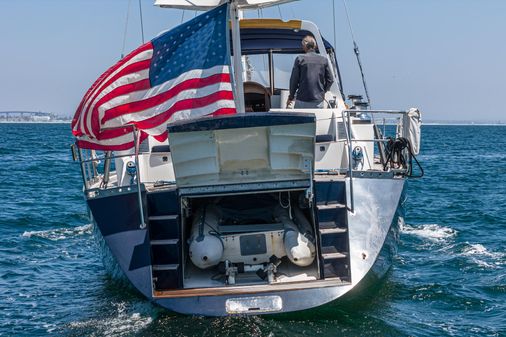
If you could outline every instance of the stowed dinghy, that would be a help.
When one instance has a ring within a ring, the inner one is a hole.
[[[312,197],[312,176],[314,161],[315,115],[271,114],[250,114],[241,116],[214,118],[191,122],[178,123],[169,127],[169,133],[174,170],[180,189],[182,213],[190,215],[182,219],[185,230],[183,241],[188,243],[186,267],[184,282],[187,286],[222,286],[226,284],[264,284],[304,278],[315,279],[317,274],[315,228],[311,207]],[[278,272],[285,277],[276,278]]]
[[[134,287],[153,302],[176,312],[214,316],[289,312],[316,307],[337,299],[371,276],[382,277],[389,268],[391,254],[395,251],[397,222],[402,213],[401,204],[406,178],[413,175],[412,159],[419,149],[420,113],[415,109],[404,111],[361,110],[367,105],[356,96],[346,105],[340,84],[334,50],[311,21],[260,19],[239,20],[241,8],[254,8],[286,2],[282,0],[231,0],[230,4],[209,11],[170,31],[164,33],[123,59],[100,78],[83,99],[73,122],[73,131],[78,140],[72,155],[80,162],[86,200],[93,220],[116,262]],[[286,73],[302,50],[300,42],[307,34],[315,37],[319,54],[329,59],[335,81],[327,93],[323,109],[285,109],[289,85]],[[156,0],[160,6],[207,10],[228,0]],[[388,138],[374,122],[372,114],[383,117],[396,116],[394,133]],[[232,68],[227,44],[231,40],[234,60]]]

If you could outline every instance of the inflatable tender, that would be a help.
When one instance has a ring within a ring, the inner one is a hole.
[[[226,221],[223,210],[218,205],[210,204],[199,209],[193,222],[189,244],[189,256],[193,264],[199,268],[204,269],[216,266],[221,262],[242,263],[246,265],[255,265],[268,263],[273,255],[280,259],[286,256],[293,264],[302,267],[310,266],[315,258],[315,249],[314,236],[310,224],[300,209],[296,207],[291,208],[292,218],[288,209],[278,206],[272,208],[272,218],[277,222],[270,224],[252,224],[236,226],[223,225]]]

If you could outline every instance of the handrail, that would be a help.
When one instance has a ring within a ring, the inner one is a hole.
[[[102,183],[100,184],[100,188],[107,188],[110,172],[110,166],[113,159],[128,157],[134,157],[135,161],[137,179],[136,179],[138,203],[139,207],[139,217],[140,223],[139,227],[142,229],[146,228],[146,224],[144,216],[144,208],[142,200],[142,193],[140,177],[141,177],[139,158],[139,151],[140,143],[139,130],[133,125],[128,125],[133,128],[132,132],[134,140],[135,149],[133,154],[117,155],[112,155],[112,151],[105,151],[105,155],[102,157],[97,157],[94,150],[89,150],[89,156],[84,156],[83,150],[77,146],[77,142],[74,146],[77,148],[78,159],[80,164],[84,187],[85,191],[89,189],[93,183],[96,183],[98,178],[102,176]],[[97,167],[100,160],[104,160],[104,173],[101,175],[98,172]],[[120,127],[124,128],[125,126]]]
[[[346,136],[348,147],[348,173],[350,181],[349,183],[350,189],[350,206],[349,211],[353,213],[354,211],[354,204],[353,181],[353,176],[352,157],[352,153],[351,130],[351,121],[350,114],[346,112],[347,122],[348,123],[345,123]],[[343,122],[345,119],[345,114],[346,110],[345,109],[342,113]]]
[[[362,113],[373,114],[408,115],[409,111],[403,110],[363,110],[347,109],[342,111],[342,117],[345,127],[346,135],[346,139],[342,140],[335,140],[338,142],[346,142],[348,149],[348,166],[349,186],[350,204],[349,211],[354,213],[354,201],[353,178],[353,166],[352,162],[353,142],[372,142],[380,144],[389,141],[386,139],[380,139],[366,140],[352,139],[352,129],[351,120],[352,114]]]

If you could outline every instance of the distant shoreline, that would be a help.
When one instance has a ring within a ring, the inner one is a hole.
[[[71,123],[70,119],[69,121],[61,120],[58,120],[54,121],[0,121],[0,124],[69,124]]]
[[[439,126],[506,126],[506,123],[483,123],[463,122],[448,123],[436,122],[423,122],[422,125]]]

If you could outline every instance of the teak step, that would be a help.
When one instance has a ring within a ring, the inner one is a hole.
[[[174,271],[178,269],[179,268],[179,264],[169,264],[165,265],[152,265],[152,270],[155,271]]]
[[[340,252],[337,251],[336,247],[332,246],[325,246],[327,247],[322,247],[322,256],[324,260],[329,260],[346,258],[348,256],[344,253]]]
[[[165,240],[151,240],[151,245],[173,245],[178,244],[179,240],[180,239],[167,239]]]
[[[347,229],[342,227],[320,227],[320,234],[324,235],[329,234],[337,234],[346,233],[347,231]]]
[[[176,215],[163,215],[149,216],[148,220],[149,219],[151,221],[170,220],[176,220],[178,217],[177,213]]]
[[[345,208],[346,206],[346,205],[339,203],[329,203],[327,204],[321,204],[317,205],[318,210],[321,211],[321,210],[336,209]]]

